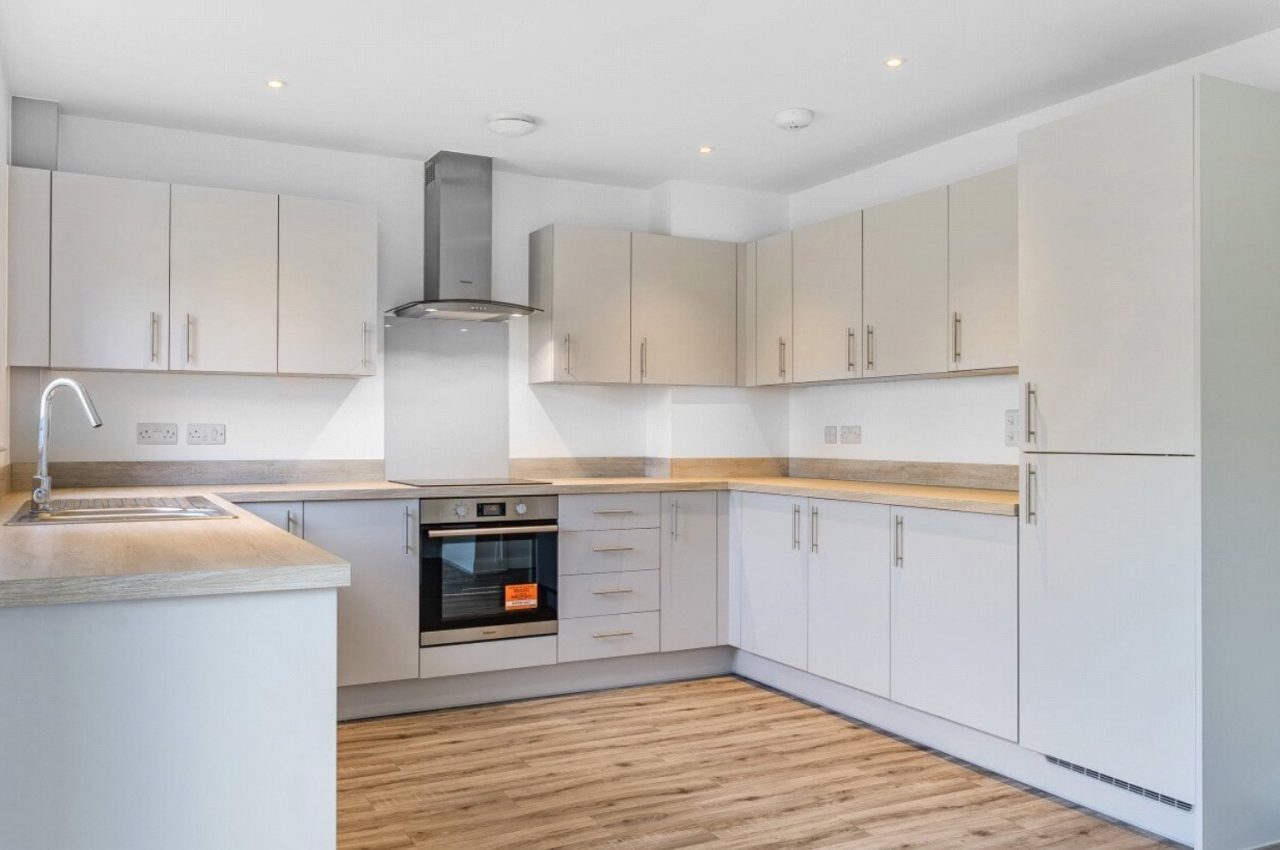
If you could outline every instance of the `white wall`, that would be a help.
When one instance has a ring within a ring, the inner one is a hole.
[[[10,437],[9,390],[10,382],[7,356],[8,340],[7,335],[8,271],[8,169],[10,142],[11,97],[6,82],[3,66],[3,57],[0,58],[0,151],[0,174],[0,478],[10,461]],[[5,491],[5,482],[0,479],[0,493]]]

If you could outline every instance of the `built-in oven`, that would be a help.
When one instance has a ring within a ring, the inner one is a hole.
[[[557,570],[558,500],[556,496],[422,499],[420,503],[420,646],[432,646],[557,633]]]

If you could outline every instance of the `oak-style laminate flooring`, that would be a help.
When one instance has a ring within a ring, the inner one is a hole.
[[[664,850],[672,848],[1110,848],[1121,850],[1172,846],[789,697],[731,676],[352,722],[339,725],[338,842],[340,850],[415,848],[438,850]]]

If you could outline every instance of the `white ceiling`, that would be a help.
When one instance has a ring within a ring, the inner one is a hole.
[[[5,0],[0,5],[0,58],[13,94],[57,100],[68,113],[423,159],[442,148],[492,155],[508,170],[646,187],[674,178],[788,193],[942,140],[1216,48],[1280,26],[1280,3],[1270,0],[558,0],[207,0]],[[486,116],[501,112],[531,113],[543,126],[533,136],[504,140],[484,129]],[[789,134],[771,125],[776,109],[805,105],[818,113],[812,128]],[[889,71],[881,62],[892,53],[908,58],[901,70]],[[290,84],[282,91],[269,91],[263,83],[278,76]],[[710,157],[695,152],[700,143],[716,146]]]

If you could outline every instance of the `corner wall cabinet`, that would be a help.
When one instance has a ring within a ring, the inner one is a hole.
[[[375,371],[378,330],[376,217],[372,209],[342,202],[15,167],[10,170],[10,234],[9,351],[12,365],[73,369],[363,376]]]
[[[756,242],[756,320],[755,325],[756,385],[762,386],[788,383],[793,372],[794,355],[793,334],[793,237],[789,231],[764,238]]]

